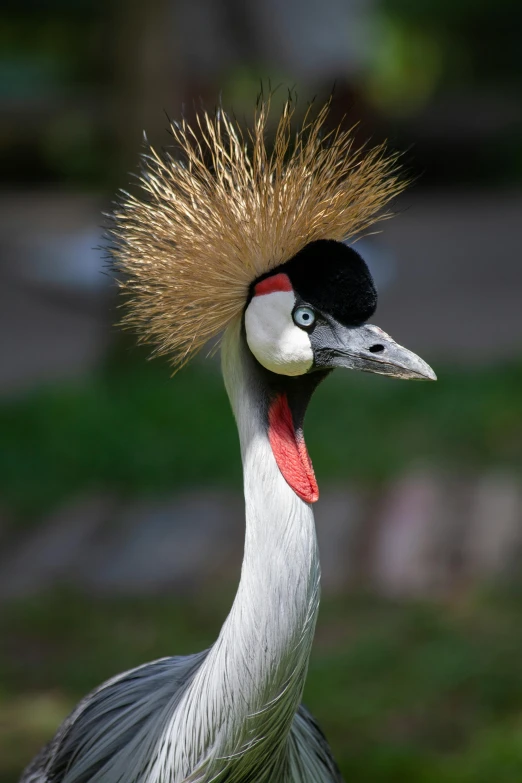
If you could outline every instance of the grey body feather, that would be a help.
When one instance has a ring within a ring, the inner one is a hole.
[[[340,783],[342,779],[322,733],[307,710],[300,704],[318,611],[320,570],[312,509],[296,495],[283,478],[277,466],[266,434],[266,390],[245,343],[239,319],[227,329],[223,349],[223,368],[227,389],[237,422],[243,463],[246,510],[245,549],[240,583],[234,603],[214,646],[194,656],[165,658],[117,676],[85,698],[23,774],[20,783],[242,783]]]
[[[81,783],[104,780],[104,767],[118,755],[127,756],[130,747],[142,746],[141,757],[144,765],[142,769],[133,769],[128,779],[147,780],[147,770],[150,760],[147,756],[147,738],[158,737],[157,715],[168,716],[167,706],[174,710],[181,693],[207,655],[206,651],[197,655],[162,659],[122,674],[108,681],[84,698],[61,726],[54,738],[38,755],[23,773],[20,783],[61,783],[67,779],[67,770],[75,763],[79,765],[74,779]],[[272,760],[274,767],[269,776],[262,778],[272,783],[290,781],[342,782],[341,777],[322,732],[304,705],[300,706],[294,718],[284,753]],[[259,777],[246,775],[238,779],[232,765],[216,779],[227,783],[234,781],[259,781]],[[94,746],[97,750],[88,764],[82,765],[79,760]]]

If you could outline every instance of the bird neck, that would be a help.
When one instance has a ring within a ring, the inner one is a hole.
[[[239,651],[239,656],[246,655],[244,664],[249,664],[254,653],[260,665],[258,676],[252,684],[255,697],[273,699],[293,677],[300,682],[294,696],[299,699],[313,636],[319,597],[320,572],[314,519],[312,506],[301,499],[286,481],[275,458],[268,434],[268,413],[271,400],[276,392],[274,382],[298,381],[298,379],[279,379],[261,368],[248,349],[242,329],[236,325],[226,336],[223,348],[223,374],[238,428],[243,468],[246,521],[245,542],[240,584],[232,610],[221,634]]]
[[[239,587],[230,613],[194,684],[205,702],[214,727],[211,741],[214,757],[236,755],[247,765],[250,751],[258,759],[263,759],[262,747],[269,749],[275,760],[277,747],[284,753],[286,739],[301,698],[318,611],[320,571],[313,513],[310,505],[299,498],[283,478],[269,442],[267,419],[271,391],[270,382],[247,348],[241,324],[236,322],[226,333],[223,348],[223,370],[225,382],[238,427],[243,465],[246,520],[244,556]]]

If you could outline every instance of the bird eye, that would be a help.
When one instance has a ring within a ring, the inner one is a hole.
[[[296,324],[300,327],[305,329],[310,327],[314,324],[316,319],[316,315],[313,309],[307,306],[299,306],[294,310],[293,315],[293,319]]]

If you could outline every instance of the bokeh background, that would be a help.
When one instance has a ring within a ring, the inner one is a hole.
[[[382,293],[375,322],[436,367],[438,384],[408,384],[347,373],[332,378],[318,391],[308,415],[307,439],[323,494],[316,513],[324,570],[324,599],[305,698],[328,736],[347,780],[374,783],[515,783],[522,780],[522,274],[522,4],[515,0],[42,0],[4,0],[0,14],[0,402],[0,782],[11,783],[83,693],[117,672],[159,656],[197,651],[212,642],[227,612],[239,575],[243,532],[240,463],[235,430],[216,361],[202,356],[172,380],[166,361],[149,362],[133,340],[113,327],[119,317],[115,287],[103,272],[102,219],[118,187],[132,187],[144,130],[155,145],[168,144],[167,117],[221,102],[248,120],[261,83],[281,86],[273,101],[283,100],[287,87],[296,88],[301,112],[314,95],[323,101],[335,86],[331,122],[359,123],[357,138],[383,140],[400,152],[414,184],[396,205],[398,216],[360,244]]]

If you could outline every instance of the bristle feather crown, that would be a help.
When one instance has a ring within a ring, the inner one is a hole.
[[[380,217],[383,207],[405,187],[399,175],[396,155],[387,155],[382,145],[367,151],[354,149],[353,132],[340,130],[324,132],[330,104],[326,103],[313,119],[311,106],[294,137],[291,124],[296,105],[291,99],[287,100],[276,128],[273,149],[269,153],[265,140],[271,100],[259,101],[252,129],[243,135],[238,122],[219,110],[214,114],[199,113],[194,128],[184,121],[170,125],[179,154],[162,156],[149,147],[139,179],[141,196],[124,193],[112,217],[111,252],[118,282],[128,297],[128,312],[122,323],[138,329],[141,341],[156,343],[155,354],[168,354],[176,367],[185,363],[210,339],[218,335],[232,319],[242,313],[252,281],[291,258],[311,241],[322,239],[347,240],[363,233]]]

